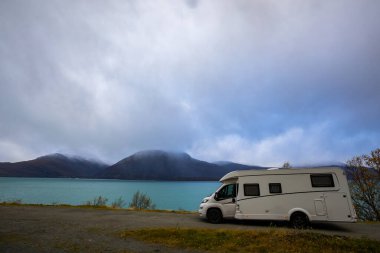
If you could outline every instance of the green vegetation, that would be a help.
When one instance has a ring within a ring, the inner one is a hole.
[[[140,191],[137,191],[133,196],[131,203],[129,205],[130,208],[141,210],[142,209],[155,209],[155,205],[150,198],[150,197],[143,193],[140,193]]]
[[[155,209],[155,206],[149,196],[145,194],[139,192],[141,191],[137,191],[133,196],[132,201],[129,203],[129,207],[133,209],[142,210],[151,209],[151,210]],[[97,196],[99,197],[95,197],[93,200],[87,201],[85,202],[84,206],[94,207],[99,208],[99,207],[104,208],[104,207],[119,208],[123,208],[126,204],[125,200],[121,197],[120,197],[112,202],[110,207],[107,205],[108,199],[104,197],[100,196]]]
[[[369,252],[380,252],[380,242],[363,238],[361,239],[339,236],[332,236],[309,232],[277,229],[273,229],[266,231],[252,231],[212,229],[189,229],[167,228],[162,228],[158,229],[152,229],[130,230],[126,231],[121,234],[121,238],[132,238],[148,242],[162,244],[171,247],[186,249],[202,250],[210,252],[279,252],[307,252],[316,253],[325,252],[329,253],[348,252],[358,252],[362,253]]]

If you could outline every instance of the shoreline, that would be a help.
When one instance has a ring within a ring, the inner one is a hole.
[[[8,206],[13,207],[11,206],[22,207],[22,206],[29,207],[45,207],[66,208],[91,209],[100,210],[124,211],[146,212],[168,213],[183,214],[197,214],[197,211],[178,210],[162,209],[144,209],[128,208],[119,208],[108,206],[102,206],[84,205],[86,204],[81,205],[59,204],[31,204],[27,203],[9,202],[0,202],[0,206]]]

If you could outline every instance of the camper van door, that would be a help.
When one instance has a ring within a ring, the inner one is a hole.
[[[225,217],[234,217],[236,210],[236,187],[237,187],[235,183],[231,184],[227,184],[225,185],[216,193],[215,198],[221,205],[222,203],[223,215]]]

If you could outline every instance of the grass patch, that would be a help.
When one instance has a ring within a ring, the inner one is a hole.
[[[258,252],[262,253],[269,252],[292,252],[307,252],[316,253],[325,252],[329,253],[348,252],[380,252],[380,242],[362,238],[362,239],[339,236],[324,235],[317,233],[288,230],[273,229],[266,231],[249,231],[233,230],[211,229],[190,229],[168,228],[163,228],[159,229],[152,229],[130,230],[126,231],[121,234],[122,239],[129,237],[148,242],[162,244],[171,247],[201,250],[213,252]]]
[[[379,225],[380,223],[380,221],[359,221],[358,223],[368,224]]]

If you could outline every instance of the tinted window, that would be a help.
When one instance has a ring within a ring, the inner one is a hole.
[[[311,175],[311,182],[313,187],[334,187],[334,183],[332,174],[317,174],[315,175]]]
[[[260,191],[259,184],[244,184],[244,195],[247,196],[260,196]]]
[[[270,183],[269,186],[269,192],[272,193],[282,193],[282,191],[281,184],[279,183]]]

